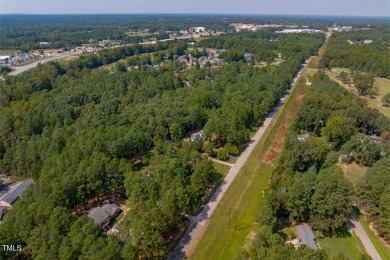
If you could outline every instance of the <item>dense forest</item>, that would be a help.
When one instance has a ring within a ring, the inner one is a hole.
[[[371,73],[379,77],[382,77],[390,79],[390,67],[388,66],[390,58],[390,52],[389,48],[390,40],[390,33],[387,27],[385,28],[361,30],[342,32],[337,32],[333,34],[324,57],[321,60],[321,65],[328,68],[333,67],[342,67]],[[372,42],[364,43],[365,40],[372,40]]]
[[[259,126],[277,103],[305,59],[314,54],[323,41],[323,34],[314,34],[305,36],[272,34],[273,42],[259,34],[241,35],[228,42],[236,52],[251,51],[261,54],[260,48],[264,48],[264,53],[283,53],[285,60],[278,65],[257,66],[243,61],[232,61],[220,66],[185,66],[174,58],[187,52],[186,41],[173,41],[144,46],[137,45],[106,50],[65,63],[50,62],[14,77],[8,77],[1,83],[1,173],[34,179],[35,185],[21,197],[7,214],[4,224],[0,225],[0,243],[5,244],[20,244],[25,248],[21,254],[27,257],[58,259],[72,259],[78,256],[84,259],[114,259],[159,258],[166,252],[168,242],[183,220],[183,215],[194,211],[200,200],[221,178],[208,159],[201,157],[205,147],[199,142],[183,142],[183,138],[194,131],[204,129],[207,141],[215,147],[227,146],[241,148],[248,140],[252,127]],[[90,207],[90,201],[101,201],[111,195],[127,199],[130,210],[120,224],[118,234],[109,236],[82,213]],[[199,47],[216,47],[212,40],[200,41]],[[117,62],[112,71],[101,66]],[[161,61],[161,55],[166,59],[163,64],[153,64],[154,60]],[[0,252],[5,257],[13,257],[10,253]],[[255,42],[270,42],[263,47]],[[156,65],[142,64],[135,69],[134,62]],[[260,55],[259,62],[268,59]]]
[[[324,235],[328,235],[344,227],[351,209],[352,201],[368,203],[377,230],[386,238],[389,239],[388,219],[389,213],[388,201],[390,180],[388,175],[390,148],[389,132],[390,128],[390,121],[376,109],[368,108],[366,102],[355,95],[350,93],[337,83],[329,79],[324,72],[319,71],[314,76],[310,90],[303,100],[296,119],[288,132],[283,153],[273,172],[272,178],[265,197],[266,201],[259,210],[257,220],[260,226],[260,233],[252,246],[241,253],[243,258],[255,257],[259,258],[284,255],[289,259],[303,259],[296,256],[292,246],[281,245],[283,240],[279,232],[283,224],[287,219],[291,222],[309,222],[312,227]],[[355,188],[344,176],[343,172],[337,165],[340,155],[347,155],[347,162],[355,161],[359,165],[372,166],[359,184]],[[373,133],[382,136],[383,142],[375,142],[369,138]],[[326,259],[320,249],[312,259]],[[303,133],[310,134],[305,140],[299,140],[297,136]],[[301,255],[310,252],[309,248],[305,248]],[[269,235],[263,236],[263,231]]]

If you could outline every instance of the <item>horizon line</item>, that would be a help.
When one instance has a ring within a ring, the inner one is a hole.
[[[352,17],[359,18],[384,18],[388,19],[388,16],[376,15],[351,15],[329,14],[282,14],[252,13],[184,13],[186,12],[180,13],[169,13],[147,12],[125,13],[18,13],[0,13],[0,17],[2,15],[211,15],[220,16],[224,15],[231,16],[297,16],[316,17],[320,16],[321,17],[347,17],[354,18]]]

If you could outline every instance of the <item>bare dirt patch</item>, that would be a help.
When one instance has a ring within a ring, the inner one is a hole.
[[[265,153],[262,160],[266,163],[272,163],[277,156],[281,154],[282,148],[282,144],[284,144],[285,138],[285,134],[291,124],[295,118],[297,110],[293,109],[289,109],[283,113],[282,124],[277,128],[275,136],[272,141],[272,142]],[[306,77],[305,83],[302,83],[297,86],[296,85],[298,93],[297,92],[294,98],[294,103],[292,107],[298,107],[305,94],[305,85],[308,85],[309,80]]]
[[[255,231],[251,231],[248,236],[249,241],[250,240],[254,240],[256,237],[256,232]]]

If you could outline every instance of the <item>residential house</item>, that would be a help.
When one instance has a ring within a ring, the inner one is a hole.
[[[102,206],[102,208],[105,212],[109,214],[111,219],[116,217],[120,213],[121,209],[117,206],[114,204],[106,204]]]
[[[34,182],[31,180],[27,180],[22,182],[21,182],[11,187],[9,191],[3,196],[0,199],[0,206],[9,208],[12,207],[12,206],[20,196],[24,190],[25,190]]]
[[[303,141],[308,140],[310,137],[311,136],[307,133],[302,135],[297,135],[298,140]]]
[[[96,225],[98,225],[103,229],[107,227],[110,222],[111,218],[111,216],[104,210],[100,207],[94,207],[96,208],[92,208],[88,213],[88,217],[92,219]]]
[[[245,53],[244,57],[246,62],[250,62],[252,60],[252,56],[254,56],[250,53]]]
[[[305,224],[301,224],[303,225],[299,225],[295,226],[295,230],[297,231],[299,240],[299,245],[303,244],[315,250],[317,249],[317,246],[315,242],[315,237],[310,226]]]
[[[191,141],[199,140],[202,141],[204,140],[204,136],[203,131],[202,129],[201,131],[193,133],[192,135],[191,133]]]
[[[380,137],[380,136],[375,135],[371,135],[370,138],[371,140],[377,143],[381,143],[382,141]]]
[[[116,217],[121,211],[119,207],[114,204],[105,203],[102,207],[96,207],[91,209],[88,213],[88,217],[92,219],[97,226],[98,224],[101,228],[105,229],[109,225],[110,221]]]

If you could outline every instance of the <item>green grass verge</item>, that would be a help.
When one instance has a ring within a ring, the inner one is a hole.
[[[321,248],[328,252],[330,259],[337,256],[341,254],[352,260],[355,259],[359,259],[360,255],[365,252],[364,248],[360,240],[357,236],[351,234],[346,230],[339,231],[330,237],[320,239],[316,239]]]
[[[30,64],[35,62],[39,60],[40,59],[30,59],[32,60],[27,60],[20,63],[18,63],[14,66],[17,67],[18,67]]]
[[[10,182],[13,183],[20,182],[26,180],[26,179],[25,177],[17,176],[10,176],[9,179]]]
[[[302,76],[298,81],[297,85],[293,90],[285,105],[281,107],[271,125],[266,131],[264,136],[257,145],[248,159],[245,165],[241,170],[235,180],[229,188],[219,204],[215,212],[210,218],[207,226],[195,249],[189,259],[232,259],[238,254],[241,248],[245,243],[250,232],[256,229],[255,216],[261,203],[264,198],[264,191],[268,184],[274,166],[261,161],[265,152],[277,134],[277,130],[283,122],[284,117],[280,116],[286,111],[293,109],[295,96],[304,85],[304,79]],[[230,210],[230,225],[229,224],[229,214]],[[252,177],[253,172],[255,174],[253,179]],[[237,206],[237,210],[233,209]]]
[[[358,208],[354,207],[353,208],[353,209],[360,222],[367,234],[375,248],[383,260],[390,260],[390,248],[389,248],[381,241],[379,239],[369,227],[369,226],[364,217],[360,212]]]
[[[229,166],[216,162],[213,162],[214,167],[217,171],[218,172],[224,176],[229,172],[230,168]]]

